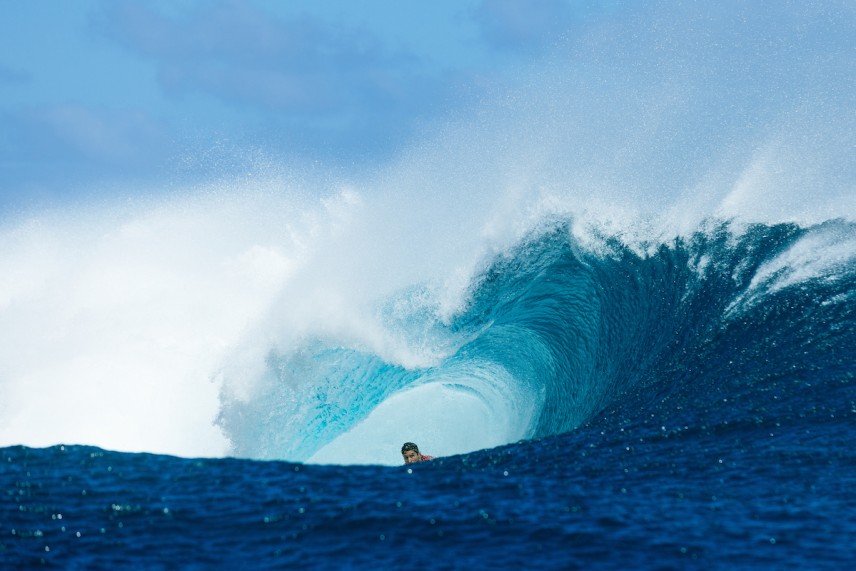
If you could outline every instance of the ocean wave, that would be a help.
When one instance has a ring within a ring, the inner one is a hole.
[[[571,221],[542,230],[491,261],[473,281],[468,299],[457,314],[444,323],[438,312],[401,316],[423,343],[426,328],[444,341],[447,354],[429,367],[407,367],[385,361],[369,351],[338,347],[315,338],[291,354],[269,356],[265,389],[248,400],[226,400],[219,421],[240,456],[307,459],[329,445],[315,460],[327,458],[346,463],[373,463],[374,441],[383,442],[413,434],[447,455],[505,443],[566,433],[610,413],[629,423],[670,414],[721,415],[720,403],[744,399],[742,407],[766,408],[766,381],[777,376],[849,366],[843,359],[853,339],[853,312],[847,308],[856,287],[856,251],[851,248],[856,226],[840,220],[806,228],[791,224],[747,226],[736,233],[727,222],[662,245],[645,254],[611,236],[593,253],[574,240]],[[836,254],[834,263],[814,262],[814,272],[805,271],[805,247],[831,235],[852,249]],[[381,405],[397,394],[408,415]],[[407,305],[397,297],[386,304]],[[442,411],[454,408],[454,419]]]

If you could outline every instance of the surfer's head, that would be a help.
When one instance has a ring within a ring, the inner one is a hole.
[[[422,455],[419,451],[418,447],[415,443],[407,442],[402,445],[401,451],[405,464],[421,462],[423,459]]]

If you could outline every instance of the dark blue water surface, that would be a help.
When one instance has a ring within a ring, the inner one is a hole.
[[[39,449],[15,447],[0,449],[0,563],[3,568],[51,567],[64,569],[171,568],[393,568],[820,569],[844,569],[856,562],[856,345],[854,226],[841,220],[810,227],[757,225],[735,232],[726,224],[643,251],[606,237],[595,252],[576,243],[566,223],[557,223],[496,260],[475,283],[469,307],[446,327],[466,341],[431,376],[441,380],[445,366],[459,373],[468,361],[491,361],[544,398],[527,440],[409,467],[334,466],[242,459],[189,459],[147,454],[129,454],[71,445]],[[371,358],[362,363],[372,380],[364,389],[382,395],[407,382],[406,375]],[[839,256],[815,256],[806,244],[839,248]],[[322,405],[306,419],[307,431],[324,424]],[[364,377],[351,351],[343,375]],[[226,415],[220,420],[227,434],[238,422]],[[354,404],[354,418],[364,415],[365,401]],[[323,359],[337,358],[325,349]]]

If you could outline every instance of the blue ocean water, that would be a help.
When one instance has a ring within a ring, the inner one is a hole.
[[[498,258],[477,278],[472,303],[447,326],[467,340],[428,375],[439,383],[460,379],[462,366],[488,361],[510,373],[544,397],[530,436],[519,442],[409,466],[345,466],[231,458],[191,459],[165,455],[120,453],[89,446],[9,447],[2,449],[0,558],[6,568],[49,567],[69,569],[150,568],[466,568],[488,563],[499,568],[694,568],[841,569],[853,562],[856,531],[856,401],[855,224],[834,220],[804,228],[792,224],[754,225],[737,234],[725,223],[640,254],[609,238],[597,254],[576,244],[567,223],[557,222]],[[810,266],[821,253],[812,249],[810,259],[787,256],[805,244],[847,244],[850,252],[836,261]],[[368,358],[363,365],[385,382],[398,382],[410,373],[378,368]]]
[[[506,569],[844,569],[856,562],[856,314],[856,163],[852,160],[856,127],[856,17],[847,2],[663,2],[619,3],[582,20],[538,69],[519,69],[465,117],[432,126],[394,161],[341,177],[262,160],[260,165],[196,184],[128,194],[49,207],[0,221],[0,568],[116,569],[467,568],[486,565]],[[413,440],[435,461],[401,466],[400,445]]]

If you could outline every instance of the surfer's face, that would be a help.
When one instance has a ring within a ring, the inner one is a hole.
[[[402,453],[402,455],[406,464],[412,463],[416,463],[422,461],[422,455],[414,450],[407,450]]]

